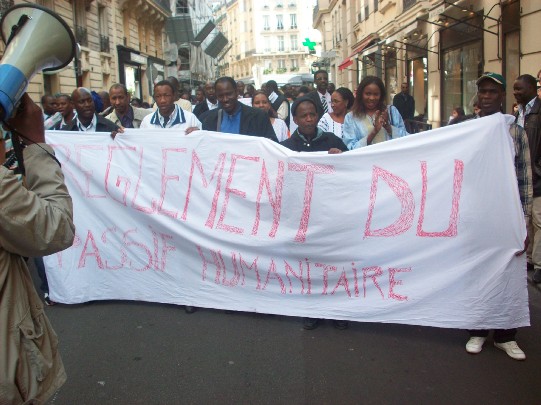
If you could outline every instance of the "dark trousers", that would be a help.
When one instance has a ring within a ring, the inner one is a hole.
[[[37,270],[38,275],[41,281],[40,288],[40,290],[44,293],[49,293],[49,290],[47,278],[44,265],[43,258],[41,257],[36,257],[33,259]]]
[[[512,329],[498,329],[494,330],[494,341],[498,343],[503,343],[516,340],[516,336],[517,330],[516,328]],[[470,337],[487,337],[489,333],[489,330],[469,330]]]

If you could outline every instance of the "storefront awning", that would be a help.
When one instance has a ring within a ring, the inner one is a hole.
[[[374,41],[378,38],[376,34],[371,34],[366,37],[354,47],[353,53],[341,62],[338,66],[339,70],[343,70],[352,65],[353,63],[353,59],[368,46]]]

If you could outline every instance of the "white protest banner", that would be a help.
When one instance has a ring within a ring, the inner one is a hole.
[[[47,139],[57,151],[74,204],[77,237],[72,248],[46,258],[52,300],[67,304],[106,299],[138,300],[287,315],[460,328],[509,328],[529,325],[528,303],[524,256],[514,256],[524,245],[525,227],[513,164],[514,152],[504,116],[498,115],[411,136],[338,155],[319,153],[294,153],[266,139],[200,131],[185,136],[174,130],[130,130],[113,140],[106,134],[48,132]]]

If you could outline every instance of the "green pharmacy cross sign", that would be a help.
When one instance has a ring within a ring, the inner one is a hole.
[[[316,42],[310,41],[310,39],[309,38],[305,38],[305,42],[302,43],[302,45],[308,48],[310,54],[315,54],[315,50]]]

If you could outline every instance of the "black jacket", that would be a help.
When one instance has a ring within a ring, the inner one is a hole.
[[[119,127],[111,121],[99,115],[95,115],[97,116],[96,132],[110,132],[115,131],[119,129]],[[79,131],[77,124],[77,120],[73,119],[70,123],[61,128],[61,130],[70,131]]]
[[[204,101],[196,105],[193,109],[193,114],[199,119],[201,115],[205,112],[209,111],[209,107],[208,106],[206,98]]]
[[[299,135],[297,129],[291,137],[279,143],[291,150],[299,152],[306,152],[327,151],[332,148],[337,148],[344,152],[349,150],[347,147],[339,137],[330,132],[324,132],[318,139],[308,142],[304,141]]]
[[[310,92],[303,97],[307,97],[311,99],[315,102],[316,106],[316,111],[319,117],[320,120],[325,113],[325,112],[323,108],[323,105],[321,101],[321,97],[320,93],[316,90]]]
[[[411,95],[407,94],[405,98],[403,93],[399,93],[394,96],[393,100],[393,104],[398,110],[404,120],[409,119],[413,119],[415,112],[415,100]]]
[[[246,135],[264,137],[272,140],[278,143],[278,141],[268,115],[262,110],[247,106],[239,102],[241,106],[241,113],[239,134]],[[217,128],[218,112],[222,109],[212,109],[202,117],[202,129],[212,131],[221,131]]]

